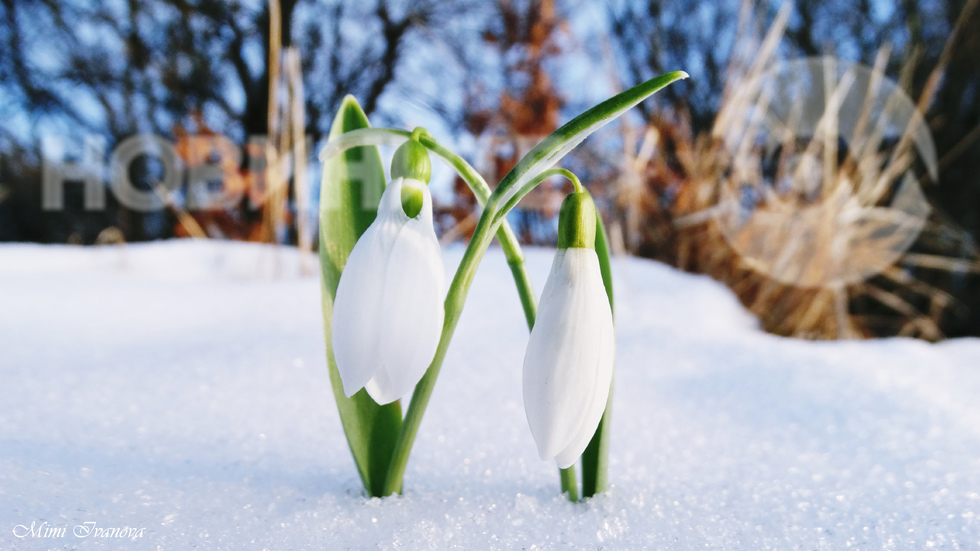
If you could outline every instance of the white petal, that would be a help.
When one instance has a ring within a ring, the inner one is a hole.
[[[563,469],[573,465],[582,454],[590,442],[600,422],[608,401],[612,379],[615,350],[615,336],[612,324],[607,325],[602,324],[600,337],[599,368],[595,387],[597,389],[592,398],[592,402],[585,409],[582,425],[576,430],[577,436],[560,452],[554,457],[559,467]],[[608,309],[608,298],[603,294],[602,299]],[[608,366],[608,370],[601,367]]]
[[[341,275],[333,315],[333,346],[339,372],[348,397],[364,386],[375,400],[383,404],[396,400],[409,392],[424,374],[434,355],[442,328],[445,279],[440,247],[433,228],[431,196],[426,185],[418,181],[397,179],[388,185],[382,197],[377,218],[356,244]],[[419,187],[423,194],[423,209],[413,220],[407,217],[401,207],[401,189],[404,184]]]
[[[607,400],[613,371],[614,349],[614,333],[611,313],[603,286],[597,256],[593,250],[573,248],[558,251],[541,299],[537,317],[529,339],[524,365],[524,399],[529,425],[542,459],[556,458],[562,468],[571,465],[584,450],[598,425]]]

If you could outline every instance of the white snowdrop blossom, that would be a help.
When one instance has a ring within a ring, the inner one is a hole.
[[[601,419],[609,394],[613,371],[615,349],[613,320],[607,296],[604,290],[597,254],[592,248],[566,248],[557,251],[549,277],[545,286],[527,348],[523,371],[524,402],[528,422],[540,456],[544,460],[555,459],[562,469],[572,466],[588,445]]]
[[[444,317],[445,276],[440,247],[433,227],[431,195],[426,184],[414,178],[395,178],[386,188],[381,198],[376,219],[355,244],[340,277],[332,317],[332,347],[345,394],[351,396],[363,387],[378,404],[390,403],[409,393],[422,377],[433,358],[440,338]],[[421,193],[421,209],[416,216],[409,218],[403,206],[403,191],[416,197]]]

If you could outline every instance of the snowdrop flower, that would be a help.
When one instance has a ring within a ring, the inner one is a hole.
[[[423,376],[434,356],[443,326],[445,277],[440,247],[433,228],[431,196],[427,186],[431,174],[427,150],[413,138],[397,150],[392,163],[392,179],[381,197],[377,217],[355,244],[339,280],[332,317],[332,345],[337,366],[347,397],[364,388],[378,404],[390,403],[409,393]]]
[[[544,289],[525,355],[523,374],[524,403],[528,422],[540,456],[544,460],[555,459],[562,469],[572,466],[586,448],[599,424],[608,399],[613,371],[615,339],[611,309],[604,289],[598,258],[594,249],[596,216],[594,204],[586,192],[579,191],[566,197],[562,205],[559,218],[559,242],[552,268]]]

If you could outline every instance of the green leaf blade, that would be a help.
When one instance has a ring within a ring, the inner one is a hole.
[[[582,456],[582,498],[591,497],[608,489],[608,463],[612,401],[614,384],[614,379],[610,386],[606,407],[596,431]],[[611,310],[614,315],[614,300],[611,267],[611,256],[608,244],[608,239],[601,216],[597,210],[596,215],[597,230],[595,237],[595,249],[599,259],[601,275]]]
[[[504,178],[496,188],[488,203],[493,207],[497,201],[505,203],[516,195],[522,196],[531,190],[524,186],[546,170],[553,166],[594,132],[671,83],[688,78],[688,74],[682,71],[674,71],[646,81],[608,99],[580,114],[562,126],[532,148]]]

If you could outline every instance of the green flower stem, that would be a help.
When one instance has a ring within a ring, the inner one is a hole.
[[[536,317],[537,304],[532,285],[526,271],[524,257],[522,252],[518,248],[516,253],[520,254],[519,261],[513,262],[508,258],[508,263],[517,288],[529,330],[532,328]],[[498,232],[498,241],[500,241],[501,248],[505,249],[504,244],[499,235],[505,229],[513,236],[509,226],[503,226]]]
[[[509,224],[505,223],[496,231],[496,236],[512,273],[529,329],[533,326],[537,307],[535,294],[526,270],[525,257],[522,251],[517,238]],[[481,206],[485,205],[491,193],[489,186],[480,174],[467,162],[444,147],[426,133],[420,137],[420,142],[431,151],[449,163],[468,185]]]
[[[439,343],[434,358],[427,371],[415,388],[414,392],[395,445],[383,491],[383,495],[395,494],[401,487],[406,465],[425,410],[433,389],[454,332],[459,320],[468,290],[475,276],[476,269],[492,239],[494,229],[485,212],[480,219],[451,284],[445,300],[445,322]]]
[[[576,473],[574,465],[566,469],[559,469],[560,473],[561,489],[562,493],[568,495],[569,502],[578,502],[578,493]]]

